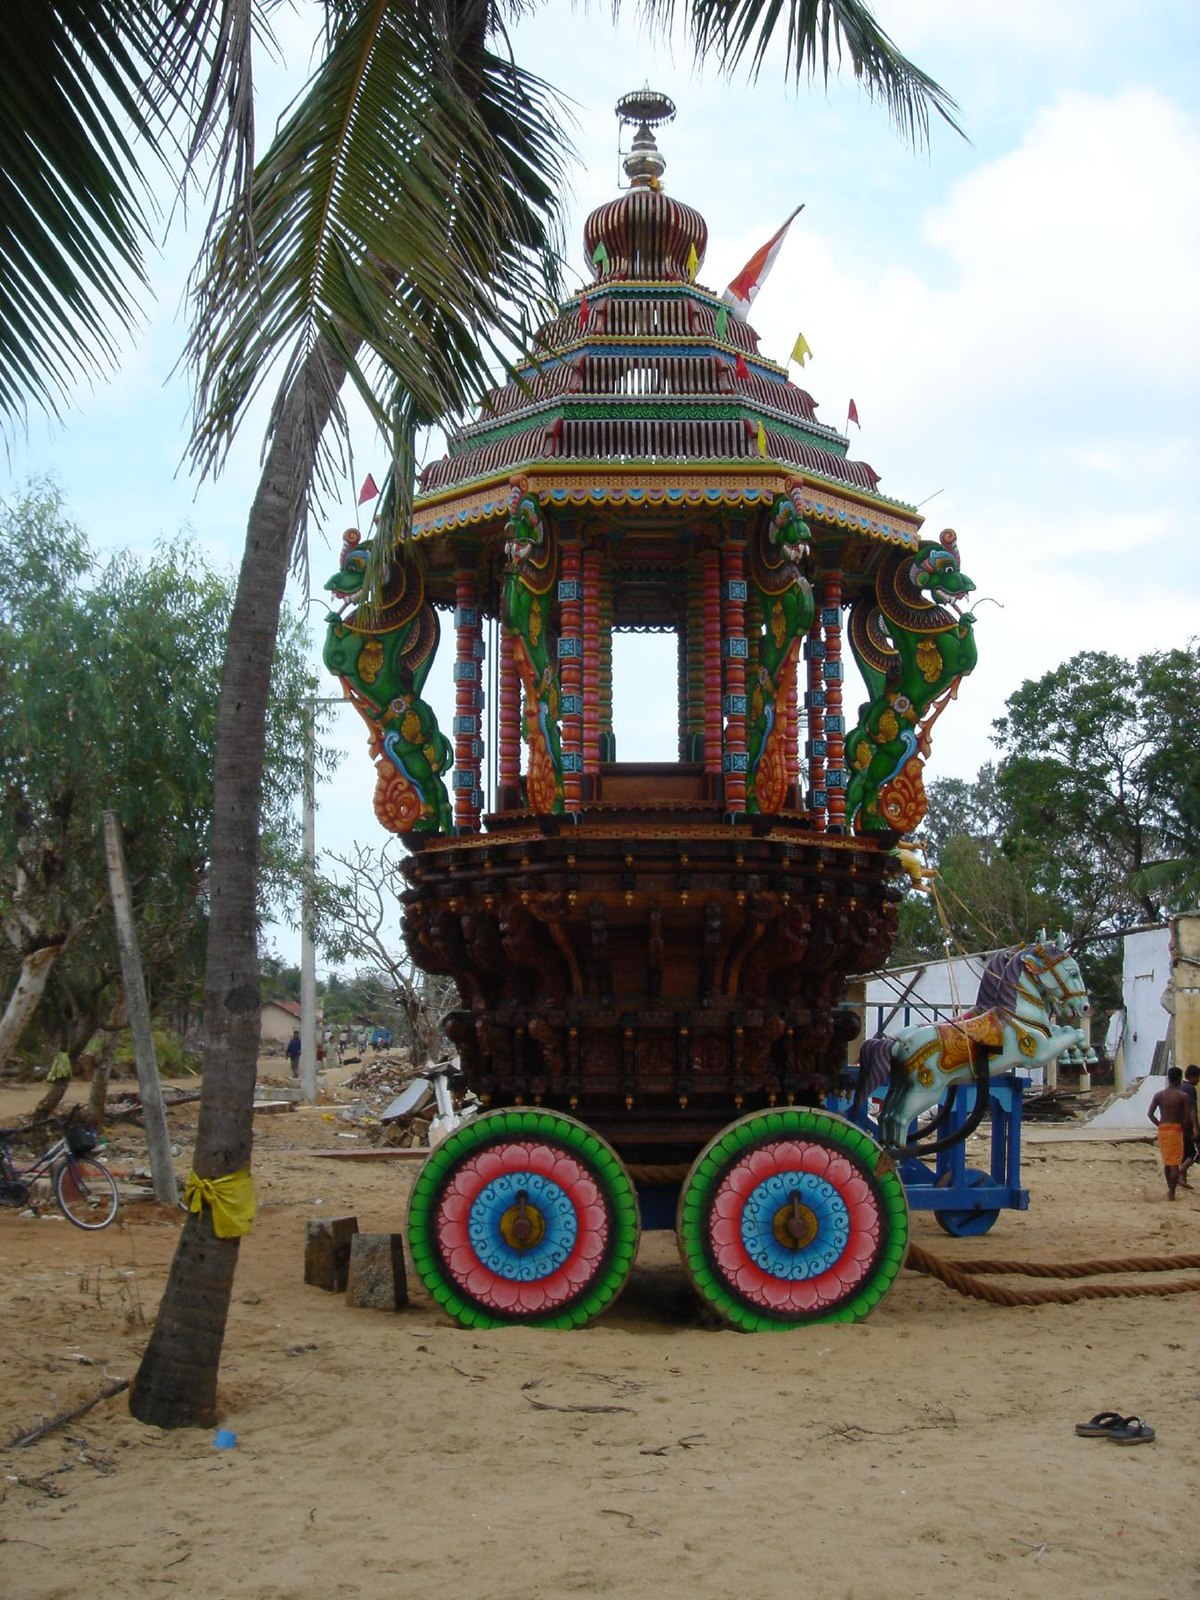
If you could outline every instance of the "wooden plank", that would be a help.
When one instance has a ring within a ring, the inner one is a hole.
[[[286,1152],[293,1157],[314,1157],[329,1159],[364,1162],[377,1161],[421,1161],[430,1154],[429,1148],[380,1148],[373,1147],[364,1149],[334,1149]]]

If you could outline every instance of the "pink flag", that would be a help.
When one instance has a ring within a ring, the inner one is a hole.
[[[368,473],[362,485],[358,499],[359,506],[373,499],[380,493],[372,474]]]
[[[732,308],[737,316],[744,320],[749,312],[751,304],[775,261],[791,223],[803,208],[803,204],[796,209],[773,237],[753,255],[742,270],[727,287],[722,297]]]
[[[858,412],[855,401],[852,398],[849,402],[847,425],[852,422],[861,428]]]

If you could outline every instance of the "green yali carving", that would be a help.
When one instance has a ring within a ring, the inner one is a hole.
[[[957,610],[956,601],[974,590],[974,582],[961,571],[955,533],[946,529],[938,542],[923,541],[915,555],[895,551],[886,557],[877,578],[875,595],[852,606],[847,636],[870,696],[846,742],[847,780],[846,823],[859,832],[892,830],[904,834],[917,826],[926,810],[922,773],[934,720],[978,661],[971,614]]]

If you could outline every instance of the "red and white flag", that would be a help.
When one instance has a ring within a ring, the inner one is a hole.
[[[722,297],[740,319],[745,320],[748,314],[752,303],[775,261],[791,223],[803,208],[802,204],[793,212],[774,236],[755,253],[726,289]]]
[[[376,497],[379,491],[372,474],[368,473],[361,487],[358,502],[360,506]]]

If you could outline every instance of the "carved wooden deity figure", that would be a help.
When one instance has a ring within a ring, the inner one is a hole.
[[[814,594],[801,566],[809,554],[809,530],[791,497],[782,497],[775,503],[770,521],[759,529],[750,546],[750,575],[760,603],[764,630],[759,646],[754,680],[750,686],[747,738],[748,755],[747,812],[775,815],[785,806],[789,784],[787,757],[787,717],[789,692],[800,642],[813,622]]]
[[[552,527],[544,521],[538,502],[517,483],[513,487],[512,508],[506,528],[506,562],[503,591],[503,624],[513,640],[518,671],[523,688],[523,729],[528,751],[527,802],[531,810],[540,814],[563,812],[563,765],[559,730],[560,689],[550,624],[550,601],[557,574],[557,548]]]

